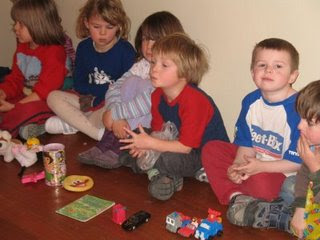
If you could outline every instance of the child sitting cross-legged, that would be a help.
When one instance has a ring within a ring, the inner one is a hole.
[[[119,140],[126,146],[121,147],[122,150],[128,150],[131,156],[126,158],[126,164],[135,169],[137,157],[141,157],[148,150],[156,151],[161,153],[155,162],[153,168],[157,173],[152,176],[148,187],[149,193],[155,198],[161,200],[167,200],[171,198],[175,192],[181,190],[183,183],[183,177],[194,177],[195,173],[202,167],[200,156],[201,149],[204,144],[210,140],[217,139],[224,141],[229,141],[222,118],[218,109],[210,96],[209,96],[197,86],[200,82],[204,74],[208,69],[208,64],[207,59],[202,49],[192,40],[187,35],[180,33],[176,33],[167,36],[161,39],[154,44],[152,51],[152,55],[150,75],[152,84],[156,89],[151,96],[152,107],[151,109],[152,119],[151,123],[152,131],[160,131],[164,123],[169,121],[175,124],[179,134],[177,140],[162,140],[146,133],[140,125],[138,134],[126,128],[127,133],[131,136],[131,138]],[[122,155],[121,153],[120,158],[121,163]],[[131,160],[131,164],[127,163]]]
[[[233,144],[216,141],[211,141],[204,146],[202,153],[203,164],[212,188],[221,204],[229,204],[227,215],[228,220],[233,224],[240,226],[250,226],[258,228],[263,227],[270,222],[269,214],[272,209],[282,210],[284,206],[292,203],[295,175],[300,166],[301,160],[296,150],[299,137],[298,125],[301,119],[295,109],[296,91],[291,87],[298,76],[299,54],[292,44],[282,39],[272,38],[263,40],[256,45],[252,53],[251,68],[252,78],[258,89],[248,94],[242,101],[242,108],[236,124],[236,136]]]

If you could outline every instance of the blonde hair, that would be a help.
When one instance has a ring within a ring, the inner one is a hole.
[[[138,54],[138,59],[143,57],[142,49],[142,45],[143,37],[147,39],[156,41],[161,38],[165,36],[173,33],[180,32],[185,33],[182,25],[178,18],[171,13],[167,11],[160,11],[150,15],[143,21],[138,30],[135,39],[135,47]]]
[[[88,0],[84,6],[80,9],[80,13],[77,19],[76,34],[78,38],[87,38],[90,34],[88,30],[85,25],[85,21],[91,17],[96,15],[101,16],[103,20],[115,26],[119,26],[119,30],[117,33],[117,37],[122,38],[127,40],[130,28],[130,20],[127,16],[125,12],[122,4],[120,0]]]
[[[184,33],[175,33],[164,37],[155,42],[152,51],[153,57],[158,56],[165,56],[169,58],[177,65],[178,71],[178,77],[185,78],[187,82],[197,85],[201,82],[203,75],[207,72],[209,67],[207,57],[203,49],[200,47],[191,39]]]
[[[43,45],[52,45],[54,44],[63,45],[65,41],[64,32],[61,23],[61,19],[58,13],[57,6],[53,0],[20,0],[18,1],[14,1],[11,10],[11,17],[14,22],[18,22],[24,25],[28,30],[32,39],[36,44]]]

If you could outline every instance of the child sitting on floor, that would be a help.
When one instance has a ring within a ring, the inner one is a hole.
[[[54,90],[59,89],[62,85],[67,72],[66,65],[66,54],[63,46],[65,42],[65,37],[55,2],[52,0],[45,0],[41,1],[35,0],[26,0],[24,1],[15,1],[11,10],[11,16],[14,21],[13,29],[16,35],[18,43],[16,51],[14,55],[11,73],[5,76],[4,82],[0,83],[0,123],[0,129],[9,131],[13,137],[17,136],[19,132],[23,131],[24,127],[30,123],[39,124],[43,124],[46,119],[53,115],[46,102],[47,96]]]
[[[252,53],[251,68],[252,78],[258,89],[248,94],[242,101],[242,108],[236,124],[236,136],[233,144],[217,141],[208,142],[202,151],[202,161],[212,188],[221,204],[229,204],[227,215],[228,220],[233,224],[241,226],[263,227],[266,217],[272,208],[282,207],[284,202],[290,204],[293,200],[293,183],[292,179],[300,167],[301,160],[296,150],[299,136],[298,125],[301,119],[295,109],[296,91],[291,87],[298,76],[299,54],[292,44],[282,39],[272,38],[263,40],[256,45]],[[279,194],[284,199],[265,204],[258,204],[262,199],[270,201],[278,198]],[[286,178],[289,180],[283,189],[280,193],[283,182]]]
[[[202,49],[192,40],[187,35],[180,33],[176,33],[165,37],[156,42],[153,47],[150,73],[152,85],[156,88],[151,97],[152,107],[151,111],[152,115],[152,131],[159,131],[166,122],[174,123],[179,133],[178,139],[174,140],[162,140],[148,135],[140,125],[139,128],[140,133],[136,133],[126,128],[127,133],[132,137],[127,139],[121,139],[120,142],[128,144],[120,148],[123,150],[127,149],[132,157],[126,157],[127,163],[135,170],[136,157],[141,157],[147,149],[161,152],[152,169],[159,173],[152,175],[148,188],[150,194],[157,199],[162,200],[169,200],[175,192],[182,189],[183,181],[183,177],[193,177],[202,166],[200,156],[201,150],[203,145],[210,140],[217,139],[228,142],[229,141],[224,124],[219,111],[212,98],[199,88],[198,85],[201,81],[204,74],[208,69],[208,64],[207,59]],[[122,157],[120,154],[120,161]]]
[[[166,35],[177,32],[184,32],[183,28],[179,20],[172,14],[166,11],[162,11],[149,15],[143,22],[139,28],[135,40],[135,46],[139,55],[138,60],[129,71],[113,84],[110,87],[106,94],[106,102],[105,100],[106,111],[103,118],[106,129],[101,141],[94,147],[84,152],[79,154],[78,159],[82,163],[95,165],[106,168],[115,168],[121,166],[117,156],[120,152],[119,138],[126,138],[127,134],[123,128],[126,127],[133,129],[137,128],[140,123],[143,127],[150,128],[151,116],[150,110],[151,108],[151,95],[153,88],[151,84],[149,72],[150,68],[150,62],[152,54],[151,50],[153,45],[157,40]]]

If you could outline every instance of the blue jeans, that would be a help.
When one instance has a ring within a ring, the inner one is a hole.
[[[294,192],[296,179],[296,175],[292,175],[292,176],[287,177],[283,183],[281,189],[280,194],[279,192],[279,197],[281,197],[285,202],[288,206],[292,204],[294,200]]]

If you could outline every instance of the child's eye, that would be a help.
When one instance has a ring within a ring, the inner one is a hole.
[[[112,25],[108,25],[107,28],[107,29],[111,29],[110,30],[114,28],[116,26]]]
[[[168,64],[162,64],[163,67],[166,68],[168,67]]]
[[[277,69],[279,69],[283,67],[282,65],[278,64],[276,64],[275,67]]]
[[[262,63],[258,63],[256,66],[259,68],[265,68],[266,66],[266,64]]]
[[[93,25],[93,28],[98,29],[101,27],[97,25]]]
[[[316,125],[315,122],[311,121],[307,121],[308,126],[311,127]]]

